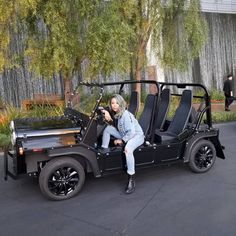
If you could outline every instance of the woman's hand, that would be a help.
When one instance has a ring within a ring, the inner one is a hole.
[[[112,119],[108,111],[104,110],[102,110],[103,116],[104,114],[104,119],[109,122],[109,121],[113,120]]]
[[[124,142],[120,139],[116,139],[115,141],[114,139],[114,144],[117,145],[122,145],[123,143]]]

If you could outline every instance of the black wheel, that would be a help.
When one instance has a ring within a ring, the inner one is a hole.
[[[191,151],[190,156],[189,162],[189,166],[192,171],[196,173],[202,173],[207,171],[214,165],[216,158],[216,151],[214,146],[210,141],[206,140],[200,140],[194,145]]]
[[[79,162],[74,159],[70,157],[61,157],[59,158],[53,159],[46,164],[42,170],[39,177],[39,183],[42,194],[48,198],[52,200],[63,200],[68,199],[76,195],[81,189],[84,183],[85,179],[85,174],[84,170],[82,166]]]

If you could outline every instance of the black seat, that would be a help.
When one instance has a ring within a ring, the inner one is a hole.
[[[171,121],[169,126],[166,131],[162,132],[157,130],[155,130],[155,137],[158,142],[166,141],[170,141],[176,139],[183,131],[185,129],[189,119],[192,108],[192,91],[190,90],[184,90],[182,94],[180,102],[178,107],[172,120]]]
[[[155,120],[155,126],[154,124],[155,129],[160,130],[163,128],[165,122],[169,107],[170,101],[170,89],[166,89],[168,88],[164,89],[163,89],[160,96],[160,100],[157,102],[157,106],[156,113],[157,114]]]
[[[153,94],[148,94],[145,100],[144,108],[141,114],[139,119],[139,123],[143,130],[145,137],[148,138],[149,134],[149,132],[152,127],[151,127],[153,123],[153,116],[155,111],[157,96]]]
[[[137,112],[139,106],[137,105],[139,105],[138,102],[138,92],[136,91],[132,91],[130,98],[128,109],[129,113],[130,111],[135,117]]]

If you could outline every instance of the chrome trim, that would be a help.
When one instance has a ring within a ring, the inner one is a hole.
[[[11,134],[11,142],[13,146],[15,145],[17,136],[15,130],[15,125],[13,119],[10,123],[10,129],[12,133]]]
[[[39,130],[33,131],[35,130],[31,130],[25,131],[27,130],[18,131],[17,134],[17,138],[22,138],[37,137],[46,136],[61,135],[77,133],[80,133],[81,129],[82,128],[67,128],[65,129],[44,130]]]

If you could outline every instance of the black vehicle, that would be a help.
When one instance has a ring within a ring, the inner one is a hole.
[[[114,145],[111,140],[110,151],[106,153],[100,152],[101,139],[103,131],[106,125],[101,112],[101,105],[107,109],[106,91],[122,94],[129,103],[127,109],[136,115],[138,106],[137,92],[130,92],[135,83],[140,83],[144,91],[149,91],[150,86],[155,87],[157,94],[147,94],[142,111],[138,111],[138,120],[145,134],[145,143],[134,151],[136,169],[169,164],[179,162],[187,163],[193,172],[200,173],[208,171],[214,164],[216,157],[225,158],[219,139],[219,130],[212,126],[211,108],[210,97],[205,87],[201,84],[179,83],[165,83],[153,81],[123,81],[119,82],[97,84],[85,83],[80,83],[76,90],[80,97],[79,104],[72,104],[66,108],[63,116],[44,119],[35,118],[29,119],[16,119],[11,122],[12,136],[12,148],[4,152],[5,168],[5,179],[9,176],[17,178],[23,175],[38,177],[40,188],[44,196],[53,200],[63,200],[74,196],[82,189],[87,173],[92,173],[96,177],[101,177],[105,175],[125,170],[126,166],[123,147]],[[202,90],[201,96],[196,96],[192,93]],[[169,109],[175,109],[171,118]],[[198,101],[197,105],[192,102]]]

